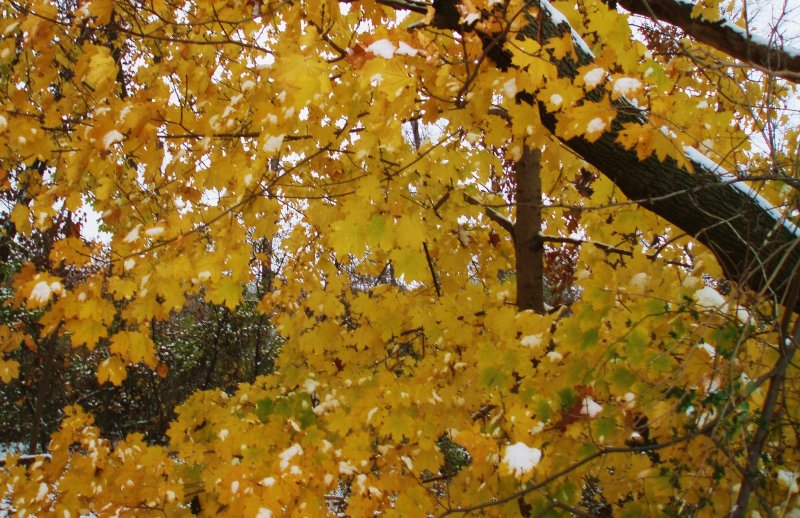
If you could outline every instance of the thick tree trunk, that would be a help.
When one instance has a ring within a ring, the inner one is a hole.
[[[646,114],[632,106],[623,98],[616,103],[619,115],[608,132],[592,143],[578,137],[561,141],[614,182],[629,199],[634,200],[692,236],[712,250],[729,279],[782,302],[794,272],[800,263],[800,240],[791,225],[783,225],[762,201],[729,182],[722,181],[714,163],[695,150],[686,150],[693,170],[681,166],[672,158],[662,162],[654,156],[642,160],[615,141],[623,123],[648,124]],[[532,37],[550,38],[571,30],[565,20],[556,26],[553,14],[559,15],[545,0],[541,0],[543,15],[530,18],[525,34]],[[578,62],[567,59],[554,62],[563,76],[576,77],[578,67],[592,64],[594,57],[575,44]],[[555,131],[556,120],[540,103],[539,110],[543,122],[549,130]],[[592,92],[594,99],[605,94],[601,87]],[[795,311],[800,310],[800,305],[795,304]]]
[[[526,146],[520,159],[515,165],[517,198],[516,196],[517,209],[513,235],[515,247],[517,288],[517,305],[519,311],[532,310],[540,314],[544,314],[543,251],[543,242],[541,234],[542,219],[541,214],[541,150],[531,149]]]
[[[794,270],[800,266],[800,240],[791,225],[782,224],[764,203],[728,181],[721,180],[714,163],[693,150],[686,150],[692,167],[683,167],[673,160],[660,161],[654,157],[642,160],[616,142],[617,133],[624,122],[648,123],[646,114],[621,98],[617,105],[619,114],[610,131],[592,143],[580,138],[573,138],[562,142],[613,181],[628,198],[641,204],[710,248],[717,257],[727,278],[782,303]],[[522,36],[545,41],[573,30],[565,19],[545,0],[531,1],[531,8],[541,7],[541,14],[529,17]],[[571,32],[576,41],[577,62],[571,57],[553,61],[562,76],[575,77],[579,67],[592,63],[594,58],[581,42],[577,33]],[[438,0],[433,4],[437,12],[431,23],[438,28],[460,30],[458,15],[452,15],[454,0]],[[510,55],[489,36],[483,35],[486,51],[498,67],[504,69],[511,67]],[[524,93],[518,96],[539,111],[543,122],[549,130],[555,131],[555,116],[547,113],[540,102],[538,107],[533,95]],[[384,0],[385,5],[425,13],[425,8],[415,0]],[[589,97],[590,101],[606,94],[599,86]],[[800,312],[800,302],[793,309]]]

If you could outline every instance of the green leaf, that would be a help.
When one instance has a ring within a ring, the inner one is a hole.
[[[270,416],[273,412],[275,405],[273,400],[269,398],[264,398],[256,403],[256,407],[255,411],[256,415],[262,423],[268,421]]]

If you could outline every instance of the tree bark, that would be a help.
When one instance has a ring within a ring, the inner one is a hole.
[[[531,149],[525,146],[522,156],[515,164],[517,203],[516,220],[513,233],[516,259],[517,303],[519,311],[532,310],[540,314],[544,314],[543,251],[543,241],[541,235],[542,218],[541,213],[541,150]]]
[[[680,166],[673,158],[662,162],[653,156],[643,160],[615,141],[623,123],[649,124],[646,113],[634,107],[623,98],[616,102],[619,114],[609,131],[592,143],[581,138],[561,139],[564,145],[571,149],[615,183],[626,196],[652,211],[710,248],[717,258],[727,278],[782,303],[794,270],[800,266],[800,240],[795,233],[780,222],[758,201],[729,182],[723,182],[712,168],[713,160],[704,161],[698,152],[688,156],[691,167]],[[540,7],[541,13],[528,16],[527,25],[519,37],[545,41],[573,30],[562,16],[545,0],[531,0],[531,9]],[[575,78],[579,67],[591,64],[595,58],[579,45],[575,45],[577,60],[570,56],[560,59],[550,58],[562,76]],[[498,42],[484,36],[486,52],[498,68],[505,69],[512,67],[509,53]],[[550,131],[555,132],[556,120],[532,94],[523,92],[517,97],[539,110],[543,123]],[[465,30],[453,16],[446,16],[451,10],[444,10],[442,16],[434,16],[432,24],[440,29]],[[417,1],[385,0],[385,4],[398,8],[401,4],[411,11],[426,12]],[[596,100],[607,93],[601,85],[587,96],[587,101]],[[800,301],[791,308],[800,313]],[[434,7],[447,1],[451,3],[456,0],[439,0]],[[580,37],[573,31],[573,38]]]

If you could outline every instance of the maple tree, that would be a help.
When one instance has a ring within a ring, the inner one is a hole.
[[[45,257],[15,266],[3,321],[0,381],[24,377],[12,352],[65,345],[106,354],[96,369],[97,382],[120,385],[134,364],[157,370],[164,364],[153,339],[155,328],[198,299],[233,310],[255,292],[258,310],[286,340],[273,372],[232,389],[197,391],[178,407],[165,444],[150,444],[138,433],[112,443],[80,406],[70,406],[44,457],[9,456],[0,474],[7,505],[30,514],[111,514],[320,515],[334,509],[354,516],[480,513],[489,515],[606,514],[784,514],[798,510],[798,376],[793,357],[800,339],[797,212],[798,126],[790,105],[800,77],[799,53],[779,39],[755,36],[747,12],[728,2],[484,0],[299,1],[8,0],[0,10],[0,167],[5,245],[57,227]],[[68,225],[89,208],[96,214],[102,239]],[[640,32],[634,12],[652,26]]]

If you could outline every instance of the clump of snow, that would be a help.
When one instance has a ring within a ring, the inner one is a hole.
[[[502,461],[507,467],[510,473],[518,478],[531,471],[538,465],[543,455],[539,449],[530,447],[521,442],[517,443],[506,447]]]
[[[268,136],[263,145],[262,150],[267,153],[273,153],[279,151],[283,142],[284,138],[284,134],[274,136]]]
[[[777,471],[777,479],[780,484],[788,489],[790,493],[794,493],[798,492],[798,480],[800,477],[797,473],[790,471],[781,469]]]
[[[51,288],[50,284],[43,280],[37,283],[33,288],[29,296],[29,299],[41,303],[47,302],[50,298],[53,290]]]
[[[698,290],[694,293],[694,297],[698,305],[724,310],[727,305],[724,297],[717,291],[713,288],[707,286]]]
[[[616,80],[613,85],[613,93],[619,96],[624,96],[641,89],[641,83],[638,79],[626,77],[623,77]]]
[[[417,55],[420,51],[412,47],[406,43],[401,41],[398,45],[398,50],[394,53],[397,55],[405,55],[413,57]]]
[[[562,360],[563,359],[563,355],[562,354],[555,351],[549,351],[546,356],[551,362],[556,363]]]
[[[514,98],[518,90],[517,89],[515,78],[511,78],[503,84],[503,92],[507,98]]]
[[[463,23],[466,25],[470,25],[480,20],[480,15],[476,12],[472,12],[467,15],[467,16],[463,18]]]
[[[601,117],[596,117],[590,121],[587,125],[587,133],[599,133],[604,131],[606,127],[606,124]]]
[[[704,350],[710,357],[711,359],[715,358],[716,354],[716,349],[715,351],[714,347],[707,343],[703,342],[700,342],[697,347]]]
[[[521,344],[526,347],[532,348],[536,348],[542,345],[542,338],[540,334],[535,335],[530,335],[524,336],[521,340]]]
[[[602,82],[606,74],[604,68],[597,67],[585,73],[583,77],[584,82],[587,89],[593,89]]]
[[[354,475],[358,471],[356,467],[346,461],[339,461],[339,473],[347,476]]]
[[[285,470],[288,466],[291,459],[298,455],[302,455],[303,451],[302,446],[296,443],[291,446],[279,454],[280,462],[280,466],[281,470]]]
[[[256,518],[270,518],[272,517],[272,513],[270,509],[262,507],[263,508],[259,508]]]
[[[123,240],[124,242],[129,243],[136,241],[139,237],[139,233],[140,225],[138,225],[132,229],[126,236]]]
[[[397,49],[391,41],[387,39],[381,39],[374,42],[367,47],[366,51],[370,52],[375,55],[382,57],[386,59],[391,59],[395,53]]]
[[[555,106],[560,106],[563,102],[563,97],[559,94],[552,94],[550,97],[550,103]]]
[[[223,441],[227,438],[229,434],[229,430],[227,429],[223,429],[219,431],[218,435],[219,439]]]
[[[315,392],[320,383],[314,379],[308,378],[304,381],[303,386],[304,389],[307,393],[311,394]]]
[[[164,227],[160,226],[156,226],[146,230],[145,233],[148,237],[155,237],[163,233],[164,231]]]
[[[113,144],[118,143],[123,141],[125,137],[122,133],[115,129],[110,131],[105,134],[103,138],[103,142],[105,149],[109,149]]]
[[[583,398],[581,405],[581,415],[591,418],[595,418],[601,413],[603,409],[602,405],[599,404],[590,397]]]
[[[1,115],[0,116],[0,132],[5,132],[8,126],[8,122],[5,116]]]

